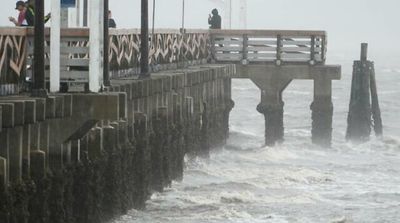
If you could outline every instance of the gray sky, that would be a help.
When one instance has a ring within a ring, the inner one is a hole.
[[[400,19],[400,0],[277,0],[248,0],[248,28],[265,29],[316,29],[328,31],[329,51],[343,53],[358,52],[360,42],[370,42],[370,51],[380,55],[391,54],[397,54],[400,50],[400,44],[397,44],[400,37],[399,23]],[[119,28],[138,28],[140,24],[140,0],[110,0],[110,7]],[[178,28],[181,23],[181,0],[156,0],[157,4],[156,28]],[[186,26],[194,28],[207,28],[207,17],[211,9],[218,6],[211,0],[186,0]],[[0,26],[11,25],[6,18],[10,15],[17,16],[14,10],[15,0],[1,0],[2,4],[0,11]],[[236,9],[233,16],[233,27],[237,25],[238,17]],[[45,0],[46,8],[49,9],[50,0]],[[233,8],[237,5],[235,0]]]

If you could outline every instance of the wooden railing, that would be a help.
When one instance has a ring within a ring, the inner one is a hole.
[[[205,62],[209,56],[209,48],[210,42],[208,30],[186,30],[182,34],[179,30],[167,29],[156,29],[154,35],[150,35],[150,42],[149,63],[153,68],[165,65],[178,65],[179,63],[194,62]],[[123,29],[121,30],[110,30],[110,50],[109,54],[110,68],[114,77],[124,75],[127,73],[134,73],[138,72],[140,56],[139,48],[140,46],[140,30],[136,29]]]
[[[0,95],[5,95],[18,93],[20,89],[21,84],[20,83],[24,81],[24,79],[26,72],[26,59],[27,55],[26,44],[26,29],[20,28],[1,28],[0,31]]]
[[[273,63],[277,65],[296,63],[313,65],[318,64],[324,64],[326,59],[327,40],[325,31],[293,31],[271,30],[187,30],[183,31],[168,29],[157,29],[150,39],[150,66],[155,70],[174,68],[181,64],[202,63],[209,61],[249,64],[256,63]],[[18,93],[26,78],[31,76],[33,57],[33,28],[0,28],[0,95],[14,94]],[[89,29],[83,28],[61,29],[61,82],[66,83],[70,82],[87,83],[89,71]],[[140,50],[140,29],[111,29],[109,41],[109,60],[111,77],[116,78],[139,73]],[[49,61],[50,29],[45,29],[46,47],[45,51],[46,65],[46,76],[49,77]]]
[[[253,63],[274,63],[277,65],[292,63],[308,63],[311,65],[324,63],[326,58],[327,40],[325,31],[296,31],[274,30],[211,30],[211,50],[213,58],[216,62],[240,62],[244,64]]]
[[[150,35],[150,66],[155,70],[175,68],[182,64],[205,63],[209,57],[210,42],[208,30],[187,30],[183,33],[178,30],[166,29],[156,29],[154,35]],[[17,93],[25,80],[32,76],[33,52],[33,40],[34,36],[32,28],[0,28],[0,95],[14,94]],[[66,83],[70,82],[79,83],[84,83],[88,82],[89,67],[89,29],[83,28],[61,29],[61,64],[60,68],[61,72],[61,82]],[[110,73],[112,78],[131,75],[135,74],[139,72],[140,48],[140,30],[136,29],[111,29],[109,41],[110,45],[109,52]],[[50,52],[50,29],[45,29],[45,40],[46,38],[45,50],[46,77],[49,78]]]

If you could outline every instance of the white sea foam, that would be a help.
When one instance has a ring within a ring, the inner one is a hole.
[[[332,148],[321,148],[311,145],[311,115],[309,109],[309,101],[304,99],[312,96],[312,88],[307,83],[295,82],[285,94],[285,143],[271,148],[262,146],[264,139],[264,118],[254,110],[259,102],[259,90],[249,81],[234,81],[233,93],[236,106],[231,115],[231,138],[225,147],[212,152],[209,160],[199,158],[191,159],[187,158],[183,182],[174,182],[171,189],[154,195],[147,203],[147,211],[132,211],[114,223],[150,222],[197,223],[259,223],[279,223],[287,222],[301,223],[326,222],[331,223],[398,222],[400,214],[400,120],[397,116],[400,111],[400,94],[398,87],[400,80],[400,70],[395,67],[385,70],[385,75],[377,75],[379,87],[382,113],[385,129],[383,139],[372,136],[370,142],[359,144],[344,141],[346,125],[350,80],[350,75],[343,75],[344,81],[334,83],[334,101],[335,105],[334,124],[334,138]]]

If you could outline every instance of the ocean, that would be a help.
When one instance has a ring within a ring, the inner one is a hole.
[[[174,183],[162,193],[155,193],[147,203],[147,209],[143,211],[132,210],[126,215],[114,221],[114,223],[173,223],[284,223],[288,222],[301,223],[317,222],[338,223],[360,222],[361,223],[400,223],[400,64],[386,62],[385,57],[375,66],[384,128],[384,136],[381,140],[373,136],[370,141],[362,144],[355,144],[345,141],[345,137],[350,89],[352,60],[343,60],[339,55],[331,63],[343,64],[343,76],[341,81],[335,81],[333,87],[334,119],[333,143],[332,148],[321,148],[311,144],[311,112],[309,108],[313,95],[313,85],[311,81],[293,81],[284,93],[285,109],[284,119],[285,125],[285,142],[272,148],[264,147],[264,117],[255,111],[260,99],[260,92],[250,80],[234,80],[232,92],[236,105],[230,116],[230,138],[226,146],[213,150],[209,159],[187,160],[183,181]]]

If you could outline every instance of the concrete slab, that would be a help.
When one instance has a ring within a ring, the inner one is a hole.
[[[120,120],[119,103],[119,93],[114,93],[110,92],[105,94],[73,94],[73,117],[78,119],[82,118],[86,120],[88,119],[107,120]]]
[[[323,77],[333,80],[341,80],[341,65],[318,65],[314,66],[304,65],[284,65],[280,66],[263,64],[253,64],[251,65],[236,65],[237,71],[237,75],[233,78],[250,78],[252,74],[252,76],[264,76],[267,78],[271,75],[277,75],[281,76],[285,78],[294,79],[313,79]]]

